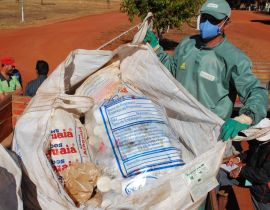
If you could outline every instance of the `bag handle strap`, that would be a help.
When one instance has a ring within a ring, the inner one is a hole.
[[[133,39],[132,44],[141,44],[143,41],[146,35],[148,28],[152,29],[153,25],[153,19],[152,21],[153,16],[154,15],[150,12],[149,11],[147,15],[141,24],[140,25],[138,31],[135,35]]]
[[[57,108],[72,109],[78,110],[81,113],[83,113],[87,111],[94,105],[94,101],[91,97],[85,96],[79,96],[73,95],[61,94],[57,96],[54,103],[53,104],[53,108]]]

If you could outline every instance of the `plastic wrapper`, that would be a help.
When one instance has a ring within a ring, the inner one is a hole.
[[[46,155],[58,177],[58,179],[77,206],[89,202],[93,205],[100,206],[102,198],[100,192],[98,192],[96,187],[97,179],[100,175],[100,171],[94,164],[90,162],[91,160],[88,148],[89,146],[86,130],[76,115],[67,112],[61,109],[56,109],[53,115],[52,128],[48,141],[49,147]]]
[[[117,67],[111,67],[109,70],[103,69],[94,76],[88,78],[81,87],[77,90],[76,94],[93,97],[95,104],[91,110],[86,115],[85,125],[88,132],[92,159],[101,169],[103,175],[107,175],[109,178],[103,180],[104,184],[100,189],[103,193],[104,197],[103,207],[110,203],[109,201],[113,199],[113,193],[118,193],[127,195],[140,189],[147,184],[158,179],[160,175],[169,173],[177,167],[184,165],[181,155],[181,146],[170,126],[167,118],[165,109],[160,105],[143,94],[139,89],[128,83],[121,82],[121,75]],[[97,98],[96,93],[101,93]],[[107,90],[108,85],[111,89]]]
[[[59,177],[60,182],[62,180],[61,176],[63,171],[67,168],[73,163],[77,163],[90,162],[90,157],[88,149],[88,144],[87,134],[85,129],[78,118],[78,117],[71,113],[69,113],[61,109],[57,109],[54,113],[52,118],[53,118],[51,133],[48,140],[49,146],[48,144],[47,156],[53,168]]]

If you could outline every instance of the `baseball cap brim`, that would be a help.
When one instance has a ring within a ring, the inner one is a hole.
[[[211,11],[201,11],[201,14],[208,14],[212,16],[218,20],[221,20],[226,18],[227,16],[227,15],[220,13],[218,13],[213,11],[209,12]]]
[[[4,57],[0,59],[1,64],[8,65],[16,66],[15,61],[12,57]]]

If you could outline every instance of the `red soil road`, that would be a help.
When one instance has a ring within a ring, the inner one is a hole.
[[[24,88],[28,81],[36,77],[35,70],[35,64],[38,59],[45,59],[49,64],[51,73],[67,56],[69,52],[75,49],[95,49],[107,42],[132,26],[125,14],[114,12],[109,13],[78,18],[73,20],[60,22],[41,26],[18,29],[14,29],[0,30],[0,56],[8,55],[14,57],[16,61],[17,67],[21,72],[23,79],[23,84]]]
[[[60,63],[66,58],[70,51],[80,48],[85,49],[95,49],[131,27],[126,15],[118,12],[114,12],[105,14],[93,15],[72,20],[55,23],[47,25],[18,29],[12,29],[0,30],[0,56],[9,55],[15,58],[18,69],[22,72],[24,87],[27,82],[35,77],[35,62],[39,59],[43,59],[49,62],[50,68],[50,73]],[[270,61],[270,24],[269,26],[270,16],[247,11],[233,11],[232,16],[232,22],[227,30],[229,39],[250,56],[253,60]]]
[[[232,21],[229,25],[227,29],[227,33],[230,40],[237,46],[250,56],[253,61],[266,61],[270,62],[270,15],[266,15],[264,14],[247,11],[237,11],[233,10],[232,13]]]

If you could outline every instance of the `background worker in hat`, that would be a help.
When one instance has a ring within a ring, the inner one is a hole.
[[[22,88],[18,79],[16,76],[10,76],[10,73],[15,65],[15,62],[13,58],[11,57],[4,57],[0,59],[1,64],[0,75],[0,102],[4,100],[7,96],[11,94],[15,94],[19,95],[22,94]]]
[[[149,43],[156,53],[160,60],[180,83],[199,101],[206,107],[215,113],[225,121],[221,129],[221,138],[225,141],[236,136],[238,132],[249,127],[253,124],[257,124],[261,119],[266,118],[268,102],[266,89],[262,87],[251,71],[252,64],[249,58],[240,50],[227,40],[225,33],[225,29],[229,23],[231,14],[231,10],[229,4],[224,0],[208,0],[203,5],[200,11],[201,15],[200,22],[200,34],[188,37],[180,42],[172,55],[168,55],[159,44],[158,39],[152,31],[148,30],[144,41]],[[239,112],[239,116],[232,119],[231,116],[235,100],[237,93],[243,105]]]

